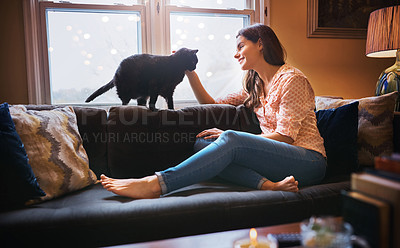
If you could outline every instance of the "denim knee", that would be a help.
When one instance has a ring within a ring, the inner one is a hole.
[[[196,153],[201,150],[208,146],[210,144],[217,140],[216,138],[208,139],[201,138],[197,138],[193,147],[193,151]],[[229,145],[231,146],[234,139],[235,141],[238,135],[236,131],[231,130],[227,130],[222,133],[219,138],[223,140],[222,142],[225,142],[229,140]]]
[[[241,145],[240,144],[238,141],[240,140],[240,135],[238,131],[231,130],[228,130],[224,131],[216,141],[216,142],[218,145],[222,145],[224,144],[228,145],[230,149],[236,148]]]
[[[220,136],[220,139],[227,140],[229,140],[229,142],[233,142],[236,141],[239,136],[238,132],[233,130],[228,130],[224,131]]]

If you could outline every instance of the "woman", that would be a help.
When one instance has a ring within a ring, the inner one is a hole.
[[[225,98],[215,100],[205,91],[195,71],[186,73],[192,88],[198,101],[204,104],[217,103],[224,103],[236,105],[243,104],[254,110],[260,122],[262,134],[256,135],[232,130],[224,131],[214,128],[199,133],[197,137],[216,140],[206,147],[178,165],[144,178],[138,179],[113,179],[102,175],[101,180],[103,187],[110,191],[120,195],[135,198],[154,198],[180,188],[218,176],[229,181],[245,186],[263,190],[277,190],[297,192],[299,186],[312,185],[320,182],[325,174],[326,165],[325,152],[322,139],[317,128],[314,110],[314,92],[306,77],[299,70],[285,63],[285,52],[273,30],[265,25],[257,24],[240,30],[237,36],[237,52],[234,56],[240,64],[242,70],[248,70],[244,82],[244,89],[238,93],[229,95]]]

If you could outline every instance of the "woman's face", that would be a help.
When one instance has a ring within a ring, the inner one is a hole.
[[[255,43],[249,40],[242,36],[237,37],[237,51],[235,55],[234,56],[238,61],[241,66],[241,70],[246,70],[255,69],[255,67],[262,58],[263,60],[262,47],[262,46],[260,42]]]

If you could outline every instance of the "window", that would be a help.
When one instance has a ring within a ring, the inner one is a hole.
[[[29,93],[30,103],[39,104],[83,104],[86,98],[97,89],[111,80],[120,62],[131,54],[144,53],[166,55],[182,47],[198,49],[199,62],[196,70],[204,86],[213,97],[220,97],[241,88],[242,73],[239,66],[233,57],[236,43],[235,35],[239,29],[255,22],[263,22],[264,8],[269,2],[262,0],[146,0],[76,0],[52,2],[31,0],[25,3],[25,24],[27,28],[27,58]],[[186,78],[175,90],[174,99],[176,106],[197,103]],[[114,89],[94,99],[93,104],[121,104]],[[166,108],[165,100],[157,101],[158,107]],[[37,30],[41,35],[35,36]]]
[[[141,43],[141,11],[101,11],[101,12],[82,10],[60,9],[46,8],[47,24],[47,38],[48,49],[51,103],[82,103],[93,92],[113,78],[116,69],[121,61],[128,56],[142,52]],[[114,103],[120,101],[115,93],[110,91],[95,100],[96,102],[109,103]]]

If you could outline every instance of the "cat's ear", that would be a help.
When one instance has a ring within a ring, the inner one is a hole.
[[[196,54],[198,54],[196,53],[200,50],[197,49],[196,50],[192,50],[193,53]]]

